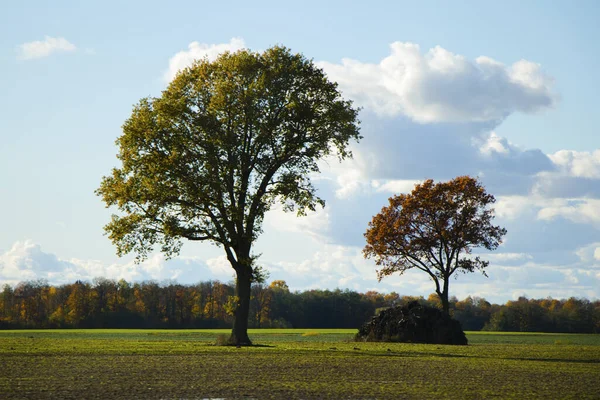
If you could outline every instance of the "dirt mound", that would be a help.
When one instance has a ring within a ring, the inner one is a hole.
[[[466,345],[468,342],[459,322],[446,315],[439,309],[423,305],[415,301],[401,307],[393,307],[383,311],[362,326],[356,336],[356,340],[369,341],[382,341],[416,343]]]

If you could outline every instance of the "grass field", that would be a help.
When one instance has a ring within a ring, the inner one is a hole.
[[[258,346],[247,348],[214,346],[219,335],[228,335],[228,330],[54,330],[0,331],[0,398],[73,398],[151,398],[155,399],[254,398],[320,398],[392,399],[403,398],[545,398],[600,399],[600,335],[468,333],[469,346],[451,346],[387,343],[357,343],[351,341],[355,330],[250,330],[250,337]]]

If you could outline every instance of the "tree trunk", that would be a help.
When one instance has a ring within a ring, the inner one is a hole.
[[[229,343],[238,346],[248,346],[252,345],[247,333],[251,290],[251,284],[252,268],[246,266],[238,265],[236,269],[236,285],[235,296],[237,296],[237,306],[234,313],[234,319],[232,331]]]
[[[449,283],[449,277],[444,277],[443,288],[443,292],[439,293],[438,294],[441,300],[443,313],[449,316],[450,315],[449,310],[449,301],[448,297]]]
[[[446,315],[450,316],[450,304],[448,301],[448,283],[449,277],[445,276],[444,279],[444,290],[441,297],[442,303],[442,310]]]

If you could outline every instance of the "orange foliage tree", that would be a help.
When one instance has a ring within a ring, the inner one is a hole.
[[[447,182],[434,183],[431,179],[417,185],[410,194],[401,194],[389,198],[389,206],[382,208],[381,212],[373,217],[365,234],[367,244],[362,252],[366,258],[374,258],[377,265],[381,267],[377,272],[379,280],[396,272],[402,274],[411,269],[417,269],[426,273],[433,281],[444,312],[449,314],[449,278],[457,271],[466,273],[478,270],[484,274],[489,262],[470,255],[473,248],[482,247],[488,250],[496,250],[507,230],[492,224],[494,218],[493,209],[488,207],[496,201],[493,195],[487,193],[480,182],[470,176],[461,176]]]

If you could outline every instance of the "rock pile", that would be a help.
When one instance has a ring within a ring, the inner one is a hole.
[[[416,343],[466,345],[468,342],[459,322],[446,315],[439,309],[423,305],[415,301],[405,306],[388,308],[380,313],[362,326],[356,336],[356,340],[367,341],[382,341]]]

